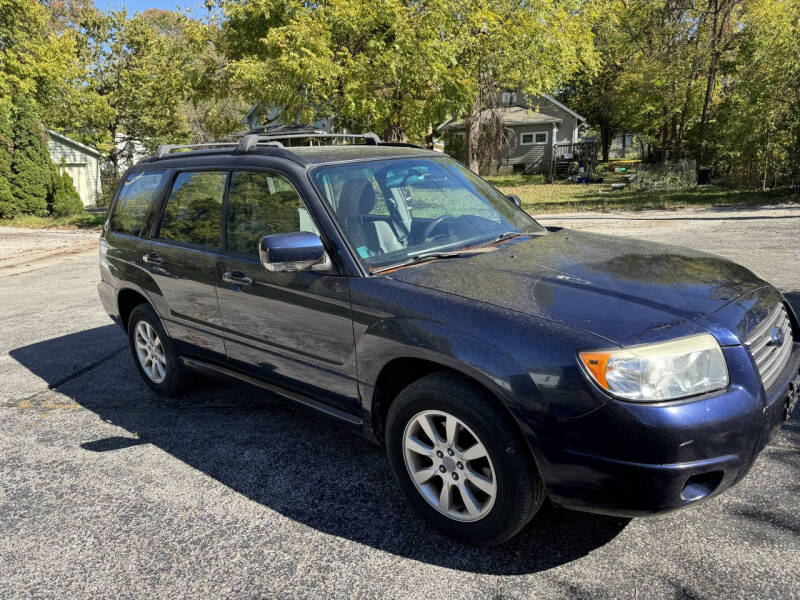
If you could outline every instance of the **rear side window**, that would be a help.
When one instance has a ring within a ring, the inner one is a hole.
[[[159,238],[216,248],[220,248],[220,230],[222,214],[222,205],[227,172],[221,171],[180,172],[175,179],[167,201],[160,228]]]
[[[112,231],[133,235],[141,235],[147,219],[147,212],[158,192],[165,171],[151,171],[131,174],[127,176],[116,201],[112,215],[111,224]]]
[[[261,172],[237,171],[232,175],[228,197],[228,205],[226,230],[228,250],[250,255],[258,255],[259,240],[266,235],[304,231],[320,234],[299,194],[288,180],[279,175]]]

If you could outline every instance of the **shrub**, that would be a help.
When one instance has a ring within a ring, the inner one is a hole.
[[[56,176],[56,185],[55,183],[52,204],[52,214],[56,216],[68,216],[80,213],[84,208],[83,203],[78,193],[75,189],[71,177],[66,171],[62,170],[61,174]]]
[[[13,145],[12,106],[10,101],[5,99],[0,98],[0,218],[9,218],[13,216],[14,202],[10,181],[11,177],[11,168]]]
[[[45,133],[31,101],[23,96],[15,102],[15,116],[13,130],[14,151],[11,163],[11,188],[14,198],[13,213],[43,216],[48,215],[48,200],[51,196],[55,180],[56,172],[50,157]]]

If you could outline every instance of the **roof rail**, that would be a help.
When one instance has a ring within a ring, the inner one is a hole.
[[[197,148],[224,147],[223,146],[233,147],[237,146],[235,142],[212,142],[208,143],[203,143],[180,145],[163,144],[158,146],[154,155],[155,160],[162,159],[173,151],[178,149]]]
[[[377,145],[381,144],[380,138],[375,133],[370,132],[362,134],[311,133],[303,134],[269,134],[259,133],[247,134],[240,139],[237,150],[240,152],[247,152],[260,143],[266,143],[271,145],[284,146],[277,140],[296,139],[323,138],[357,138],[364,139],[368,145]]]
[[[282,148],[283,144],[277,140],[286,139],[329,138],[355,138],[364,139],[367,145],[378,145],[382,143],[377,134],[370,132],[362,134],[340,134],[319,132],[307,134],[266,134],[260,133],[246,134],[238,142],[214,142],[178,145],[167,144],[159,145],[151,160],[161,160],[175,150],[225,147],[233,149],[240,153],[248,152],[259,144]]]

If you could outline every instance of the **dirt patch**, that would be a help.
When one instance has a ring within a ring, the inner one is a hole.
[[[2,228],[0,232],[0,278],[49,266],[89,252],[97,252],[99,232],[63,230],[36,230],[16,228]]]

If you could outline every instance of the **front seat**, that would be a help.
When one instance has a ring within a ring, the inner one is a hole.
[[[362,258],[366,258],[403,249],[403,245],[387,221],[364,218],[373,210],[376,203],[375,193],[372,185],[366,178],[355,178],[346,181],[343,186],[339,198],[337,214],[344,229],[353,246]]]

